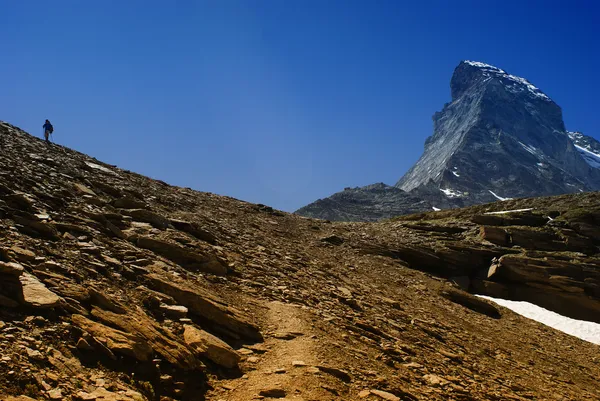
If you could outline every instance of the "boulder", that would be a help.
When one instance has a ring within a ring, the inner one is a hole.
[[[51,223],[44,222],[37,219],[23,216],[16,216],[16,215],[11,218],[16,222],[18,230],[25,234],[33,237],[37,237],[46,239],[51,240],[56,240],[61,239],[55,226]]]
[[[127,209],[122,211],[123,214],[129,216],[136,221],[143,222],[151,224],[154,228],[162,229],[173,228],[168,219],[161,215],[152,211],[145,209]]]
[[[510,236],[506,230],[502,228],[493,226],[481,226],[480,231],[480,235],[481,239],[486,240],[500,246],[510,246]]]
[[[22,288],[22,301],[25,305],[37,308],[50,308],[58,306],[61,300],[61,298],[53,292],[51,291],[33,275],[25,272],[19,278]]]
[[[198,249],[192,250],[183,247],[176,244],[148,237],[141,236],[136,239],[136,242],[139,247],[150,250],[157,254],[162,256],[178,264],[184,268],[193,271],[199,271],[219,275],[227,275],[228,269],[224,261],[213,255],[202,255]]]
[[[13,276],[19,276],[23,274],[24,270],[23,266],[18,263],[12,262],[4,262],[0,261],[0,274],[3,274]]]
[[[251,323],[247,317],[240,311],[234,308],[228,306],[203,289],[181,281],[167,278],[156,274],[149,274],[147,277],[151,287],[158,291],[170,296],[180,304],[186,306],[191,314],[196,315],[216,325],[215,330],[220,330],[233,337],[246,339],[256,341],[262,341],[262,337],[257,326]]]
[[[450,301],[463,306],[474,311],[497,319],[501,317],[499,310],[493,305],[464,291],[462,291],[452,288],[446,288],[441,293],[442,296]]]
[[[170,363],[179,367],[185,370],[195,370],[200,369],[201,365],[192,352],[174,335],[171,332],[157,324],[154,320],[148,317],[143,310],[139,307],[127,314],[119,314],[94,307],[91,312],[93,316],[101,321],[105,324],[113,327],[117,327],[125,332],[145,340],[152,349]]]
[[[198,354],[206,357],[215,363],[226,368],[236,368],[240,360],[240,355],[225,342],[213,335],[203,330],[198,329],[191,325],[184,325],[184,339],[186,344],[187,344]]]
[[[108,348],[111,352],[128,356],[134,358],[139,361],[144,362],[151,361],[153,350],[144,339],[137,335],[124,332],[93,321],[81,315],[76,314],[71,317],[73,324],[93,337],[97,341]]]
[[[216,244],[216,239],[215,235],[208,231],[200,227],[198,224],[180,220],[174,219],[169,219],[170,223],[177,229],[181,231],[185,232],[193,236],[198,239],[206,242],[212,244]]]
[[[79,183],[74,183],[73,185],[77,193],[78,192],[79,194],[86,195],[96,197],[96,193],[95,192],[84,185]]]
[[[17,246],[13,246],[9,249],[14,258],[18,260],[20,262],[26,263],[27,262],[32,262],[36,257],[35,253],[29,250],[24,249]]]

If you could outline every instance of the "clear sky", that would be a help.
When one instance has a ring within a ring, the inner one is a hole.
[[[450,100],[449,82],[454,68],[463,59],[483,61],[528,79],[562,106],[567,127],[600,138],[600,1],[522,0],[518,1],[286,0],[143,1],[139,0],[66,1],[0,0],[0,118],[41,137],[44,119],[49,118],[55,126],[54,140],[109,163],[178,185],[234,197],[290,211],[345,188],[383,182],[393,185],[421,155],[426,137],[432,134],[431,116]]]

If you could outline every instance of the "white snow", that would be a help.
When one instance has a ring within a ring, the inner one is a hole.
[[[456,171],[452,171],[452,172],[456,177],[460,177],[460,176]]]
[[[513,301],[488,297],[490,296],[477,295],[477,296],[491,301],[497,304],[505,307],[523,316],[568,334],[589,342],[600,345],[600,324],[592,322],[573,319],[556,313],[528,302],[520,301]]]
[[[502,78],[508,81],[507,87],[513,92],[519,92],[526,90],[535,97],[545,100],[550,101],[552,100],[538,88],[525,79],[514,75],[509,74],[505,71],[496,67],[485,63],[466,60],[465,63],[482,69],[484,71],[484,75],[489,76],[489,73],[493,73],[496,77]]]
[[[431,208],[435,211],[440,211],[441,209],[434,206]]]
[[[465,64],[466,63],[473,66],[481,68],[489,69],[503,73],[505,73],[506,72],[502,70],[497,67],[484,63],[475,61],[465,60]]]
[[[532,146],[525,145],[524,143],[520,142],[518,143],[527,151],[532,154],[537,156],[537,148],[536,148]]]
[[[525,208],[527,209],[523,209],[507,210],[503,211],[489,212],[485,213],[486,215],[503,214],[511,213],[516,212],[521,212],[530,211],[534,209],[532,208]]]
[[[451,198],[460,197],[464,195],[461,192],[448,188],[444,189],[440,189],[447,197]]]
[[[510,200],[513,198],[505,198],[501,197],[492,191],[490,190],[488,190],[491,194],[499,200],[502,201]]]
[[[105,167],[94,163],[88,162],[86,160],[85,164],[92,168],[108,173],[112,174],[116,174],[115,172]]]
[[[574,144],[575,147],[579,152],[587,163],[591,166],[595,168],[600,168],[600,154],[595,153],[588,149],[578,145]]]

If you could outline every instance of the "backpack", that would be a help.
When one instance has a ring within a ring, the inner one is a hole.
[[[53,126],[50,124],[48,128],[48,132],[51,133],[53,133]]]

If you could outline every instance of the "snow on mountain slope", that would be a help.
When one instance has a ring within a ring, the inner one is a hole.
[[[516,313],[528,318],[589,342],[600,345],[600,324],[591,322],[573,319],[548,310],[528,302],[520,301],[515,301],[500,299],[487,296],[478,295],[478,296],[510,309]]]
[[[579,132],[568,132],[568,135],[572,140],[576,149],[577,149],[585,161],[591,166],[595,168],[600,168],[600,142],[591,137],[585,135]]]

